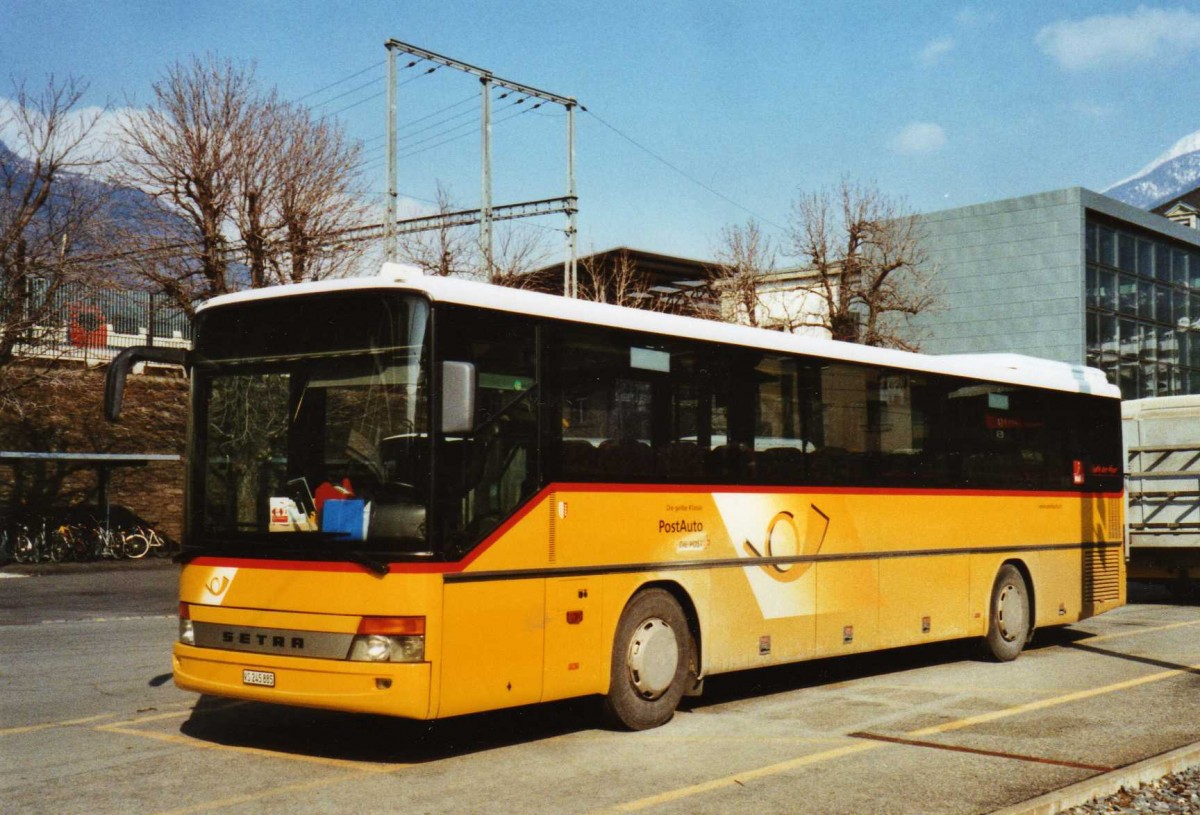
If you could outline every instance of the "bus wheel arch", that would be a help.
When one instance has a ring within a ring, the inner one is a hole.
[[[989,598],[987,628],[983,642],[985,655],[997,661],[1012,661],[1016,658],[1032,638],[1036,616],[1034,585],[1027,565],[1021,560],[1009,560],[1001,564],[994,578]]]
[[[643,730],[663,725],[671,719],[683,695],[694,684],[698,665],[698,639],[695,633],[695,609],[686,593],[674,583],[654,583],[640,588],[628,601],[621,614],[613,638],[609,688],[603,700],[605,716],[616,726],[628,730]]]

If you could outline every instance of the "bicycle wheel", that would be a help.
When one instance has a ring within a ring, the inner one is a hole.
[[[26,564],[36,561],[36,551],[34,542],[24,531],[15,533],[11,538],[12,544],[12,555],[14,560],[18,563]]]
[[[131,559],[139,559],[145,556],[150,548],[150,542],[141,532],[121,533],[122,552],[124,556]]]
[[[69,559],[71,554],[71,548],[68,540],[61,534],[56,532],[52,533],[46,533],[44,540],[44,547],[49,560],[56,563],[65,561]]]

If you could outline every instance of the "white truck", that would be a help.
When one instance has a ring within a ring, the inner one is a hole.
[[[1125,401],[1122,406],[1122,423],[1127,465],[1127,531],[1128,579],[1164,584],[1180,599],[1200,599],[1200,394]]]

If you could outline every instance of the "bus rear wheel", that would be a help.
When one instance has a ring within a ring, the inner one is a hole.
[[[994,659],[1002,662],[1015,660],[1028,642],[1032,630],[1029,591],[1027,584],[1021,572],[1011,564],[1005,564],[998,572],[991,594],[988,632],[985,638],[985,652]]]
[[[657,727],[670,721],[685,690],[692,650],[691,638],[686,619],[678,603],[670,593],[661,589],[649,589],[634,596],[623,612],[615,635],[609,691],[604,700],[604,710],[609,720],[618,727],[635,731]]]

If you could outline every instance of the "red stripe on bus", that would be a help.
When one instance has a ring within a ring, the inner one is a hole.
[[[498,540],[544,501],[549,494],[557,492],[652,493],[700,493],[704,494],[741,493],[833,495],[898,495],[938,497],[1085,498],[1120,499],[1124,492],[1089,493],[1064,491],[1060,492],[934,488],[809,487],[737,485],[676,485],[609,483],[556,483],[543,488],[521,508],[491,533],[462,560],[454,562],[422,563],[389,562],[391,574],[445,574],[463,572]],[[221,567],[324,572],[363,572],[363,566],[347,561],[263,560],[259,559],[213,556],[200,556],[189,562],[198,565]]]
[[[694,493],[713,494],[732,493],[836,495],[897,495],[947,497],[961,496],[967,497],[1083,498],[1122,498],[1124,491],[1106,492],[971,489],[959,488],[837,487],[755,485],[681,484],[672,485],[654,484],[594,483],[572,482],[553,485],[551,491],[584,492],[653,493]]]

